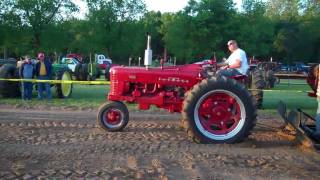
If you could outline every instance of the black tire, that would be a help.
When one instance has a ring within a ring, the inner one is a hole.
[[[111,68],[106,68],[105,71],[105,80],[110,81],[110,71],[109,73],[110,69]]]
[[[96,71],[96,79],[99,79],[101,75],[100,69],[97,64]]]
[[[89,74],[88,71],[88,64],[82,64],[81,79],[83,81],[87,81],[88,79]]]
[[[20,83],[19,82],[1,81],[0,82],[0,96],[8,98],[12,98],[21,97]],[[11,64],[4,64],[0,69],[0,78],[7,79],[18,79],[19,77],[18,69],[13,65]]]
[[[96,78],[96,73],[95,75],[92,68],[94,68],[92,66],[94,65],[90,63],[91,64],[87,64],[87,68],[86,69],[88,73],[87,72],[88,76],[87,74],[87,80],[90,81],[94,81]]]
[[[103,104],[99,107],[97,118],[97,122],[102,129],[112,132],[122,131],[125,128],[128,123],[129,119],[129,112],[126,106],[126,105],[121,102],[117,102],[111,101],[113,102],[107,102]],[[109,114],[115,116],[116,119],[108,119],[106,118],[107,114],[105,113],[115,113],[113,114]],[[112,121],[115,121],[113,125],[112,122]]]
[[[82,79],[81,78],[82,68],[82,64],[80,63],[76,65],[75,70],[75,76],[77,81],[81,81]]]
[[[60,83],[62,84],[56,84],[56,91],[58,98],[68,98],[70,97],[72,93],[73,85],[71,84],[64,84]],[[58,71],[56,75],[56,80],[72,80],[72,72],[68,69],[62,69]]]
[[[275,75],[274,72],[275,71],[270,70],[268,71],[267,71],[266,75],[266,79],[268,82],[268,88],[274,88],[275,84],[277,80]]]
[[[95,81],[96,80],[96,76],[94,74],[92,77],[89,73],[87,77],[89,81]]]
[[[186,99],[184,100],[182,113],[183,121],[182,123],[187,132],[189,138],[198,143],[228,143],[230,144],[239,142],[247,138],[256,123],[256,115],[255,100],[244,85],[232,79],[222,77],[220,78],[215,78],[205,79],[194,87],[188,94]],[[218,127],[219,125],[224,126],[224,121],[225,121],[225,128],[229,128],[220,131],[231,131],[224,134],[216,134],[209,131],[219,131]],[[240,120],[237,122],[230,123],[231,119],[224,114],[228,113],[234,117],[240,113]],[[207,102],[207,98],[213,98],[217,96],[226,97],[219,99],[213,103],[212,99]],[[202,117],[199,116],[200,111],[204,109],[207,114]],[[224,120],[218,121],[217,118],[211,116],[223,116]],[[206,127],[201,124],[205,121],[210,125]],[[230,104],[228,110],[222,107],[227,104]],[[225,100],[231,98],[232,100],[232,104],[228,101]],[[209,109],[207,113],[205,108]],[[223,114],[224,110],[227,113]],[[207,119],[211,118],[211,120]]]
[[[265,88],[266,84],[263,77],[262,72],[261,70],[257,69],[253,71],[248,72],[250,73],[249,74],[248,88],[253,90],[250,90],[251,94],[252,94],[256,101],[256,105],[257,109],[262,109],[263,105],[263,89]]]
[[[281,80],[279,79],[281,78],[276,77],[275,84],[278,84],[279,85]]]

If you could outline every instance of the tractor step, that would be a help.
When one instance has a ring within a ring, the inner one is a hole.
[[[289,125],[294,128],[295,134],[296,134],[295,139],[296,142],[303,145],[303,146],[320,150],[320,137],[316,135],[315,134],[315,128],[316,130],[315,124],[316,120],[312,117],[306,113],[299,109],[292,110],[288,115],[287,111],[287,107],[286,104],[281,101],[280,101],[278,105],[278,112],[287,125]]]

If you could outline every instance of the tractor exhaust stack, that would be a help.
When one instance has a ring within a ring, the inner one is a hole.
[[[147,49],[145,51],[144,64],[148,70],[148,67],[152,65],[152,57],[151,42],[151,35],[148,34],[147,47]]]

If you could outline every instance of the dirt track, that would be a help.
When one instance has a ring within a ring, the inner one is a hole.
[[[179,124],[179,114],[167,114],[156,112],[130,112],[130,122],[124,132],[114,133],[109,133],[99,129],[95,126],[96,112],[90,111],[47,111],[0,108],[0,179],[9,179],[18,178],[22,179],[47,178],[69,178],[73,179],[82,178],[125,179],[235,179],[261,178],[290,179],[320,179],[320,156],[318,152],[307,153],[292,145],[290,141],[277,133],[280,122],[274,117],[258,117],[259,124],[254,130],[253,134],[243,143],[232,145],[203,145],[190,142],[186,137],[186,133],[181,130]]]

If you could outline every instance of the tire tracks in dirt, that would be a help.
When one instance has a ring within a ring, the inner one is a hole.
[[[245,142],[233,145],[214,145],[196,144],[188,140],[185,132],[180,129],[179,115],[175,114],[171,115],[159,113],[130,112],[130,122],[123,132],[110,133],[97,128],[95,121],[95,112],[48,111],[5,109],[0,109],[0,116],[0,173],[0,179],[65,178],[95,178],[112,179],[116,177],[123,179],[173,179],[177,177],[184,179],[204,179],[247,178],[251,177],[264,178],[288,178],[317,179],[320,175],[320,158],[314,155],[304,154],[285,139],[278,136],[274,130],[266,129],[260,127],[256,128],[250,137]],[[271,127],[273,122],[262,121]]]

